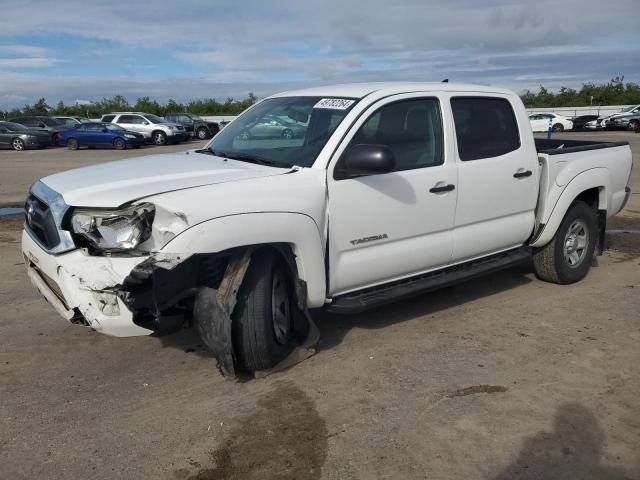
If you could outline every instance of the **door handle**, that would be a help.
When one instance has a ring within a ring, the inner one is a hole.
[[[532,175],[532,171],[530,170],[525,170],[527,171],[522,170],[517,172],[512,176],[515,178],[524,178],[528,177]]]
[[[455,189],[455,185],[451,184],[447,184],[447,185],[440,186],[436,186],[428,190],[432,193],[438,193],[447,192],[451,191]]]

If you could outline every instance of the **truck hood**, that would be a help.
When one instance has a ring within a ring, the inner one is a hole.
[[[45,184],[62,195],[64,200],[68,205],[85,207],[114,208],[138,199],[162,193],[213,184],[279,175],[289,172],[287,168],[278,168],[225,159],[207,154],[201,154],[191,151],[179,153],[154,155],[100,164],[71,170],[55,174],[41,179]]]

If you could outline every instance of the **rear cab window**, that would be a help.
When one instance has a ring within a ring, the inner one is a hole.
[[[521,145],[517,122],[511,104],[507,99],[490,97],[465,97],[451,97],[451,105],[454,119],[459,158],[463,161],[469,161],[497,157],[519,149]]]

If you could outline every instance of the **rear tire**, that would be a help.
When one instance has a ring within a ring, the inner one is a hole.
[[[113,143],[114,148],[118,150],[123,150],[126,148],[126,144],[124,140],[119,138],[116,138]]]
[[[552,130],[555,132],[560,132],[564,131],[564,127],[562,124],[558,123],[552,126]]]
[[[234,348],[240,368],[250,372],[271,368],[287,357],[295,346],[293,314],[294,307],[292,281],[285,264],[273,250],[263,249],[255,253],[239,292],[237,304],[233,315],[232,330]]]
[[[570,284],[582,280],[587,274],[591,265],[597,238],[597,226],[595,210],[582,201],[577,201],[570,207],[552,240],[546,245],[540,248],[535,248],[533,252],[534,269],[537,277],[545,281],[560,284]]]
[[[67,141],[67,148],[70,150],[77,150],[79,149],[79,145],[77,140],[72,138]]]

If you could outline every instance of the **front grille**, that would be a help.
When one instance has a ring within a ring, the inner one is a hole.
[[[25,223],[37,239],[48,249],[54,249],[60,242],[60,238],[54,217],[52,212],[48,205],[33,195],[29,195],[25,205]]]

